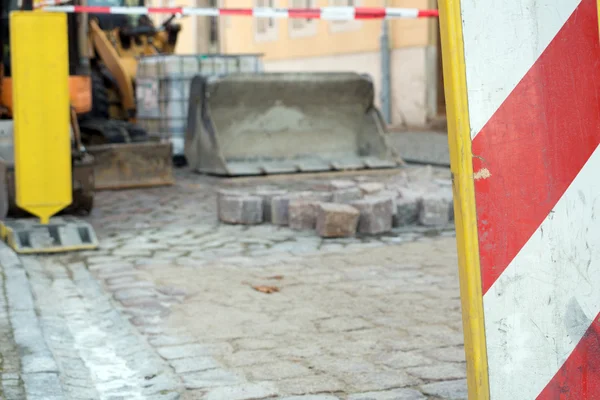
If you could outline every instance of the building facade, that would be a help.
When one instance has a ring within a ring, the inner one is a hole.
[[[210,52],[235,53],[262,53],[266,71],[353,71],[369,74],[373,79],[376,89],[376,105],[382,106],[382,94],[388,94],[390,99],[391,126],[405,128],[419,128],[426,127],[445,118],[445,111],[439,47],[437,19],[369,20],[337,21],[252,18],[241,16],[229,16],[220,18],[188,17],[180,20],[183,26],[177,52],[183,54]],[[282,7],[305,8],[333,6],[377,7],[384,6],[380,0],[221,0],[217,6],[229,8],[254,7]],[[382,92],[385,83],[381,41],[382,23],[388,23],[389,41],[389,91]],[[436,0],[388,0],[386,7],[437,8]],[[181,0],[175,3],[179,6],[213,6],[209,0]],[[155,5],[167,6],[171,0],[154,0]]]

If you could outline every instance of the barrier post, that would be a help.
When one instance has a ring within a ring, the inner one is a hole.
[[[10,14],[10,37],[13,95],[14,136],[16,200],[18,206],[37,216],[43,224],[47,224],[50,217],[72,203],[72,181],[70,123],[67,19],[64,13],[45,13],[30,11],[17,11]]]
[[[591,400],[600,398],[600,190],[600,61],[599,4],[597,0],[519,0],[488,2],[484,5],[464,0],[440,0],[439,5],[453,184],[469,396],[472,400],[564,399]]]

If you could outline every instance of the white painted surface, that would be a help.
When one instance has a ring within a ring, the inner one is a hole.
[[[528,400],[536,398],[560,368],[600,311],[600,228],[600,181],[597,177],[600,166],[600,146],[594,153],[572,184],[543,223],[484,297],[484,307],[491,395],[492,400]]]
[[[473,139],[529,70],[561,28],[582,0],[521,0],[517,1],[505,0],[461,0],[466,69],[471,129]]]
[[[326,20],[351,20],[355,18],[355,11],[354,7],[323,7],[321,10],[321,19]]]

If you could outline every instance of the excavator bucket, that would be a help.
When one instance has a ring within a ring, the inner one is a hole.
[[[172,160],[172,147],[171,142],[148,136],[144,130],[128,122],[116,120],[89,119],[80,122],[81,130],[85,135],[82,142],[86,150],[94,159],[95,190],[108,190],[128,189],[170,185],[174,183]]]
[[[374,87],[370,78],[354,73],[262,73],[258,74],[233,74],[217,78],[196,77],[192,80],[185,141],[185,156],[191,168],[201,173],[230,176],[384,168],[393,168],[403,163],[388,144],[385,131],[385,124],[379,111],[374,105]]]
[[[96,145],[87,147],[87,151],[94,157],[95,188],[99,191],[164,186],[168,186],[174,184],[171,143],[150,140],[145,142]]]

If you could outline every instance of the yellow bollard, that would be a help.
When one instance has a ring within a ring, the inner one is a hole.
[[[28,11],[17,11],[10,14],[10,38],[13,92],[14,145],[16,200],[18,206],[40,218],[41,224],[48,224],[50,217],[72,203],[72,176],[70,126],[68,47],[67,21],[66,14],[58,13],[44,13]]]

